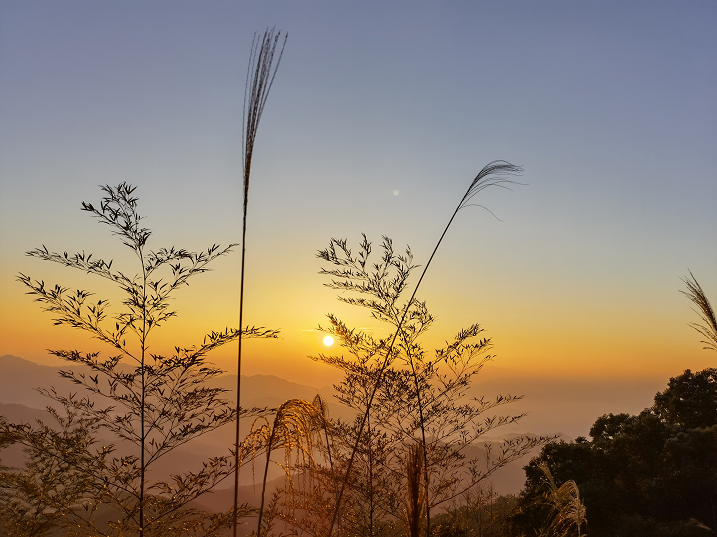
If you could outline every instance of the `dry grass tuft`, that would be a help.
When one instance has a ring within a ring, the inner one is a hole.
[[[568,537],[572,535],[583,537],[582,529],[587,523],[585,507],[581,501],[578,487],[574,480],[568,480],[558,487],[547,464],[543,462],[538,465],[549,483],[550,491],[547,495],[546,501],[552,508],[551,515],[552,519],[543,533],[547,535],[552,535],[558,537]]]
[[[268,423],[256,430],[265,438],[263,438],[266,449],[266,457],[262,488],[261,501],[258,518],[257,535],[261,536],[267,478],[272,449],[277,448],[284,448],[284,462],[282,466],[289,482],[289,490],[292,490],[291,461],[292,453],[297,457],[296,466],[312,465],[313,459],[313,439],[317,426],[321,423],[322,413],[315,406],[305,400],[292,399],[285,402],[278,408],[273,422],[270,427]]]

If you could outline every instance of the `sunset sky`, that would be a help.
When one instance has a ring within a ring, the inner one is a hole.
[[[52,365],[48,347],[108,351],[72,328],[56,327],[14,278],[17,273],[105,295],[106,286],[94,278],[24,256],[24,252],[44,244],[51,250],[93,252],[133,274],[138,270],[120,242],[79,209],[81,201],[98,202],[101,184],[134,183],[145,225],[154,231],[149,248],[176,246],[192,250],[240,241],[241,233],[241,141],[244,82],[253,33],[273,26],[290,36],[259,130],[250,187],[245,310],[246,323],[281,329],[281,340],[249,343],[243,372],[273,374],[314,386],[329,384],[337,374],[306,357],[325,350],[318,327],[330,312],[380,336],[386,329],[363,312],[340,304],[324,283],[316,253],[332,237],[347,238],[355,247],[364,231],[377,248],[385,234],[401,249],[409,243],[419,264],[425,263],[451,214],[474,176],[491,160],[504,159],[524,167],[522,186],[484,191],[478,201],[496,215],[475,206],[459,212],[418,293],[438,319],[425,344],[433,349],[471,323],[480,322],[495,342],[496,368],[525,375],[665,378],[716,364],[687,323],[699,320],[680,290],[690,269],[717,306],[717,3],[710,0],[682,2],[468,1],[462,2],[210,1],[0,1],[0,352]],[[176,294],[178,315],[151,341],[153,353],[198,343],[206,332],[238,324],[239,250]],[[214,362],[235,373],[236,345],[215,353]],[[111,302],[118,307],[122,297],[107,290]]]

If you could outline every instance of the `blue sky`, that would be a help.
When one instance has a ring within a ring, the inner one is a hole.
[[[78,211],[79,202],[99,199],[98,184],[134,183],[157,246],[177,245],[197,250],[216,242],[237,242],[240,236],[241,114],[245,73],[253,33],[274,26],[290,37],[259,131],[250,192],[247,314],[250,322],[283,328],[284,338],[273,350],[256,348],[255,372],[321,375],[303,357],[317,349],[311,330],[332,310],[377,331],[360,312],[345,311],[323,287],[314,253],[333,236],[358,240],[362,231],[379,243],[382,233],[413,248],[418,262],[424,262],[470,180],[489,161],[503,158],[526,168],[515,192],[487,191],[481,201],[501,219],[474,207],[459,214],[421,291],[438,317],[434,338],[440,343],[463,326],[479,321],[494,336],[502,366],[544,373],[670,375],[711,362],[686,324],[696,318],[677,289],[690,268],[712,298],[717,296],[717,35],[715,2],[259,2],[0,2],[0,318],[1,351],[40,360],[52,342],[70,343],[79,335],[53,326],[12,279],[18,270],[44,279],[93,288],[94,283],[24,257],[22,252],[42,244],[60,251],[88,250],[111,258],[117,251],[103,230]],[[185,291],[178,301],[181,316],[168,334],[199,338],[206,331],[235,322],[237,255],[217,263],[216,271]],[[217,359],[229,368],[231,352]]]

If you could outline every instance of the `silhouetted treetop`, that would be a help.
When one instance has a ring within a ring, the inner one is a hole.
[[[711,427],[717,425],[717,369],[709,368],[695,373],[688,369],[680,376],[671,378],[666,390],[656,394],[653,411],[669,424],[690,429],[701,427]]]

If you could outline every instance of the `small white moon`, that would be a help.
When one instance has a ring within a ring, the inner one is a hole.
[[[399,190],[395,189],[394,191],[393,189],[393,194],[394,196],[398,196],[399,194]]]
[[[333,337],[332,337],[329,335],[327,335],[323,340],[324,345],[329,346],[333,345],[334,341]]]

